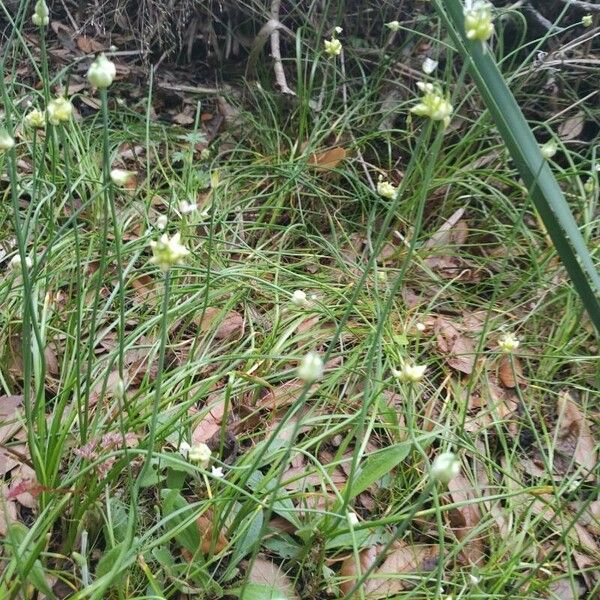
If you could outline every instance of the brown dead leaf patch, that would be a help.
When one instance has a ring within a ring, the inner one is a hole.
[[[207,511],[199,516],[196,522],[197,527],[201,537],[201,550],[203,554],[217,554],[223,551],[228,546],[228,540],[223,530],[216,531],[216,525],[212,511]]]
[[[283,596],[291,600],[297,600],[298,596],[290,579],[281,569],[280,567],[263,555],[258,555],[252,564],[247,575],[248,581],[254,583],[270,587],[281,592]]]
[[[452,368],[460,372],[467,374],[472,374],[476,361],[474,341],[462,332],[460,327],[447,319],[442,317],[438,317],[434,325],[434,330],[439,350],[445,355],[447,364]]]
[[[557,452],[557,467],[567,473],[573,461],[582,467],[589,474],[587,479],[594,479],[593,472],[597,463],[596,443],[593,436],[590,424],[583,413],[580,407],[568,391],[564,391],[559,396],[557,407],[558,420],[556,424],[557,436],[556,448]]]
[[[452,530],[458,540],[465,543],[460,554],[465,563],[479,565],[484,561],[484,541],[479,533],[473,535],[473,531],[479,524],[481,520],[481,512],[478,504],[469,502],[479,497],[479,494],[472,485],[462,474],[449,481],[448,487],[452,501],[456,503],[461,503],[461,506],[448,511],[448,516]]]
[[[397,542],[391,549],[382,563],[368,578],[363,585],[365,596],[370,599],[381,598],[387,598],[413,586],[414,574],[430,572],[435,568],[438,560],[439,548],[435,545],[408,545],[402,542]],[[340,585],[340,590],[347,595],[353,588],[358,578],[377,561],[384,547],[378,545],[363,549],[359,554],[359,563],[358,566],[353,555],[345,559],[340,570],[340,575],[343,579]],[[411,574],[410,578],[401,576]]]

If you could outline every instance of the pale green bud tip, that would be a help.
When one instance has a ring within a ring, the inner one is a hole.
[[[418,365],[404,364],[401,369],[397,370],[393,370],[393,375],[398,379],[403,382],[408,383],[416,383],[420,382],[423,378],[426,371],[426,365]]]
[[[498,345],[501,351],[505,353],[511,353],[517,350],[521,342],[511,333],[507,333],[502,336],[498,341]]]
[[[155,264],[164,272],[168,271],[171,267],[182,262],[182,260],[190,253],[180,242],[180,233],[177,233],[170,238],[167,234],[163,234],[158,241],[151,241],[150,244],[153,255],[149,262]]]
[[[324,368],[323,360],[317,352],[309,352],[302,360],[297,372],[298,377],[303,381],[308,382],[312,382],[318,380],[323,376]]]
[[[558,152],[558,146],[555,140],[550,140],[540,147],[541,155],[546,159],[550,159]]]
[[[395,20],[389,22],[385,24],[386,27],[392,31],[395,32],[399,31],[401,27],[399,21]]]
[[[0,151],[4,151],[9,150],[14,147],[15,141],[13,137],[12,138],[4,128],[0,132]]]
[[[583,17],[581,21],[583,26],[586,27],[591,27],[593,24],[593,18],[591,14],[588,14]]]
[[[111,85],[116,75],[116,67],[102,52],[90,66],[87,75],[89,82],[95,87],[101,89],[106,89]]]
[[[340,54],[342,50],[342,45],[339,39],[332,38],[331,40],[325,40],[324,43],[325,49],[325,53],[331,56],[336,56]]]
[[[58,125],[61,123],[69,121],[71,118],[73,110],[73,106],[69,100],[63,97],[57,97],[48,104],[47,110],[49,122],[53,125]]]
[[[383,197],[388,199],[392,199],[396,196],[397,188],[387,181],[379,181],[377,185],[377,191],[379,195]]]
[[[35,5],[34,13],[32,16],[32,22],[37,26],[47,26],[49,23],[49,10],[47,5],[44,0],[39,0]]]
[[[190,461],[199,463],[201,467],[206,468],[210,462],[211,456],[211,451],[209,447],[204,443],[199,443],[201,444],[194,445],[189,448],[188,454],[188,458]]]
[[[436,457],[431,468],[431,476],[434,481],[438,481],[444,484],[448,484],[453,479],[459,475],[460,471],[460,463],[455,454],[450,452],[444,452]]]
[[[468,39],[484,42],[490,39],[494,33],[494,28],[492,16],[492,5],[486,0],[475,0],[475,2],[469,2],[469,6],[465,8],[464,17],[464,22],[465,32]]]

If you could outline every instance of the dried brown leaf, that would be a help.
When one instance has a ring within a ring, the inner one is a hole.
[[[290,600],[296,600],[298,596],[289,577],[281,570],[279,566],[262,556],[258,555],[251,566],[251,568],[247,575],[249,581],[253,583],[268,586],[276,590],[281,591],[284,596]]]
[[[308,164],[317,168],[326,170],[333,169],[339,165],[346,157],[346,150],[341,147],[334,147],[319,153],[312,153],[308,160]]]
[[[0,397],[0,444],[7,442],[22,426],[20,417],[22,413],[21,409],[23,401],[23,396],[19,395],[4,395]]]
[[[438,547],[434,545],[408,545],[398,541],[388,554],[383,562],[369,577],[363,585],[363,589],[367,598],[372,599],[389,597],[411,587],[410,580],[406,578],[398,577],[398,575],[421,572],[428,572],[434,569],[438,559]],[[383,548],[382,546],[373,546],[362,550],[359,554],[359,569],[353,555],[345,559],[340,570],[340,574],[344,579],[340,586],[343,593],[348,594],[354,586],[357,580],[377,559]]]
[[[465,336],[455,324],[444,318],[438,317],[434,325],[438,347],[445,356],[445,360],[449,366],[456,370],[466,374],[471,374],[475,365],[475,347],[474,343],[470,338]]]
[[[484,546],[483,539],[478,535],[473,536],[473,531],[478,525],[481,519],[481,514],[478,503],[468,501],[478,498],[479,494],[462,474],[449,481],[448,487],[453,503],[461,503],[461,506],[450,510],[448,514],[452,529],[459,541],[467,540],[460,554],[465,562],[478,565],[482,563],[484,556]]]
[[[81,36],[77,37],[76,42],[78,48],[83,52],[87,54],[102,52],[105,48],[104,44],[86,35]]]
[[[557,407],[558,419],[556,426],[558,434],[556,448],[563,456],[573,460],[586,470],[590,472],[589,479],[593,479],[593,473],[597,460],[596,444],[593,437],[590,425],[579,406],[568,391],[564,391],[559,396]]]
[[[582,132],[585,122],[585,114],[580,110],[577,114],[561,122],[560,126],[558,128],[558,136],[564,141],[577,139]]]
[[[244,320],[241,314],[236,311],[231,311],[223,316],[222,310],[215,307],[208,307],[198,323],[199,331],[205,333],[216,327],[214,337],[219,340],[238,337],[242,335],[244,330]]]
[[[211,511],[207,511],[199,516],[196,522],[198,530],[201,536],[201,550],[203,554],[217,554],[223,551],[228,546],[228,540],[223,530],[215,532],[215,524],[212,512]]]
[[[207,401],[207,410],[202,418],[195,427],[192,433],[192,444],[206,443],[218,432],[221,430],[225,406],[224,400],[219,393],[213,396],[211,395]]]

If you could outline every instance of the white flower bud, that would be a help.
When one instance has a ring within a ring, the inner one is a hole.
[[[112,181],[116,186],[130,189],[135,188],[137,181],[137,173],[134,171],[129,171],[121,169],[115,168],[110,171],[110,177]]]
[[[180,211],[182,215],[187,215],[192,213],[197,210],[198,206],[196,203],[192,203],[185,200],[184,200],[179,203],[179,211]]]
[[[303,359],[297,370],[297,374],[300,379],[305,382],[312,382],[322,378],[324,371],[324,366],[323,361],[319,354],[315,352],[309,352]]]
[[[422,71],[426,74],[430,75],[436,69],[438,65],[438,61],[436,61],[428,57],[426,57],[423,62],[422,65]]]
[[[392,20],[384,25],[393,32],[396,32],[400,30],[401,26],[400,22],[396,20]]]
[[[591,14],[587,14],[582,17],[581,22],[584,27],[589,27],[593,25],[593,18]]]
[[[460,474],[460,463],[455,454],[451,452],[444,452],[436,457],[431,468],[431,477],[436,481],[446,484]]]
[[[215,466],[211,467],[211,475],[216,478],[223,478],[224,476],[224,472],[222,467],[213,467]]]
[[[295,290],[292,295],[291,302],[299,308],[307,308],[310,306],[310,302],[307,297],[307,294],[302,290]]]
[[[555,140],[552,139],[542,145],[540,149],[542,156],[546,159],[550,159],[556,154],[558,150],[558,146]]]
[[[19,254],[16,254],[11,258],[10,263],[10,267],[14,272],[18,272],[21,270],[21,266],[22,262]],[[25,264],[27,269],[31,269],[33,266],[33,261],[28,255],[25,260]]]
[[[400,370],[393,370],[393,375],[401,381],[407,383],[416,383],[420,382],[423,378],[426,370],[426,365],[416,365],[404,364]]]
[[[156,228],[160,230],[164,230],[168,222],[168,219],[166,215],[159,215],[159,216],[156,221]]]
[[[92,86],[101,89],[106,89],[111,85],[116,75],[116,65],[107,58],[104,53],[101,53],[90,66],[87,75],[87,77]]]
[[[15,140],[8,133],[5,129],[0,129],[0,151],[4,151],[9,150],[15,146]]]

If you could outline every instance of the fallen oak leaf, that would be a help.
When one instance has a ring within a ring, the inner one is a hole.
[[[266,598],[272,598],[275,600],[297,600],[298,596],[290,579],[281,569],[278,565],[267,559],[264,556],[258,555],[251,564],[247,574],[247,578],[250,583],[272,591],[270,595],[259,596]]]
[[[328,170],[334,169],[336,167],[346,158],[346,150],[341,147],[334,147],[319,153],[314,153],[309,156],[308,165],[319,169]]]
[[[473,531],[479,524],[481,520],[481,512],[478,504],[470,501],[475,500],[479,495],[467,479],[463,475],[459,474],[448,483],[448,489],[453,502],[460,505],[447,513],[454,533],[457,539],[464,544],[461,554],[465,562],[476,565],[482,564],[484,556],[484,547],[483,538],[479,535],[472,536]]]
[[[416,573],[432,571],[437,565],[439,550],[437,545],[409,545],[403,542],[396,542],[381,565],[367,578],[362,587],[367,598],[372,599],[389,597],[411,587]],[[375,563],[384,547],[377,545],[362,550],[359,554],[359,564],[357,565],[354,555],[350,556],[343,561],[339,574],[344,578],[339,587],[344,594],[348,594],[354,587],[358,578]],[[411,574],[410,578],[399,576]]]

